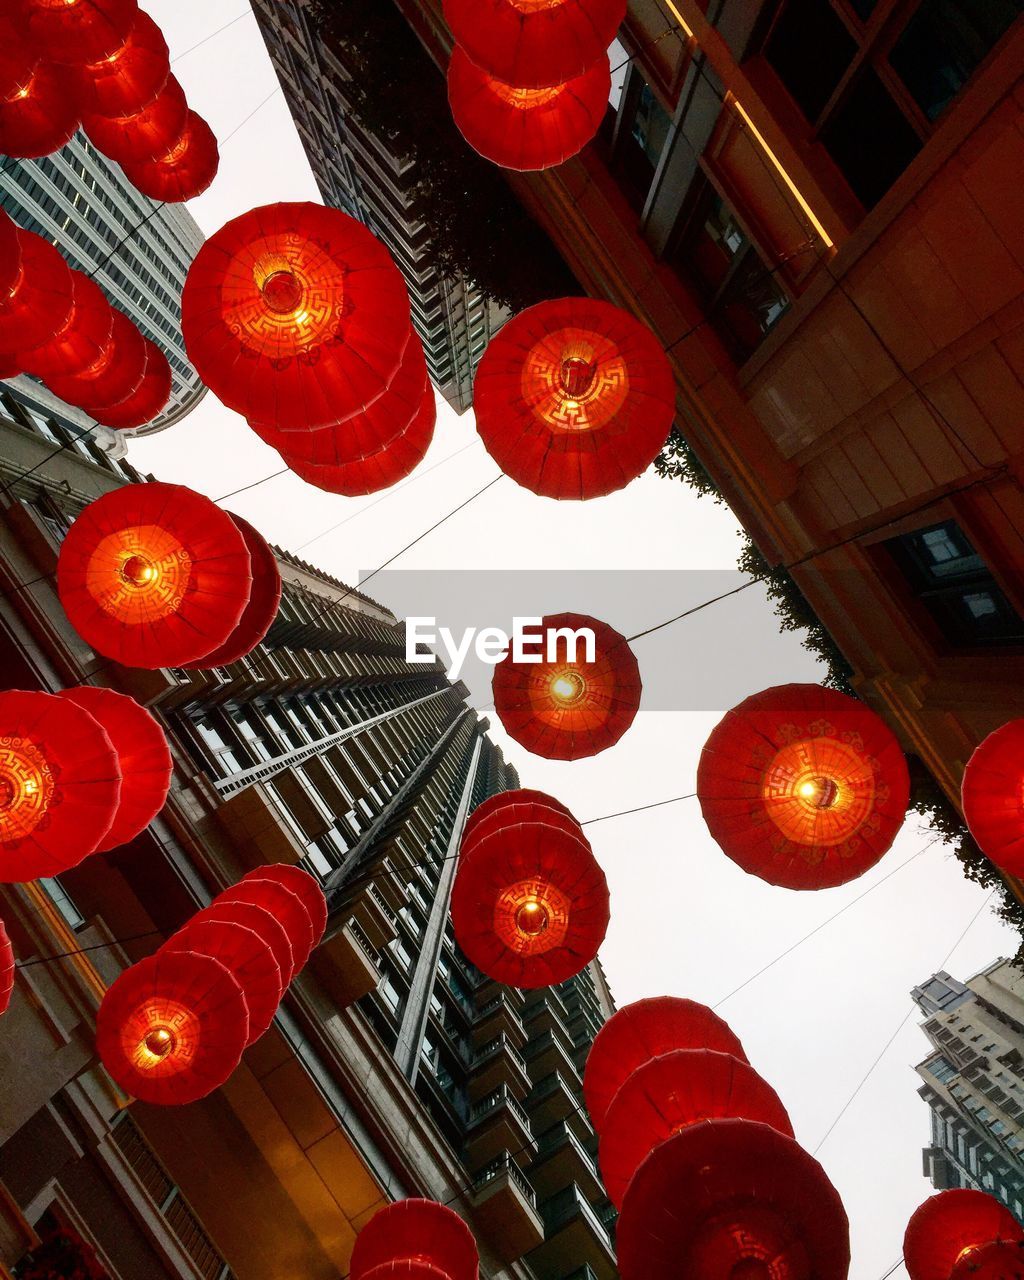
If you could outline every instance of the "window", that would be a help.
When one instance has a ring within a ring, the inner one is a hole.
[[[955,519],[887,541],[884,545],[910,586],[914,595],[931,616],[945,641],[955,647],[1024,645],[1024,621],[999,585],[967,536]]]
[[[626,76],[618,107],[621,118],[615,127],[615,137],[612,165],[626,195],[637,210],[642,211],[652,184],[660,157],[671,130],[671,120],[651,89],[632,65]]]

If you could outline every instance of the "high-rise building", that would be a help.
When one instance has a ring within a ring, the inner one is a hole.
[[[924,1172],[936,1189],[971,1188],[995,1195],[1024,1223],[1024,973],[1009,962],[1000,959],[964,984],[941,972],[912,992],[913,999],[927,1019],[922,1028],[934,1050],[916,1069],[924,1084],[918,1091],[930,1107],[931,1143],[924,1150]]]
[[[60,540],[83,501],[138,477],[127,463],[69,447],[33,476],[22,476],[10,461],[16,444],[45,425],[0,388],[0,662],[6,686],[53,690],[85,680],[112,685],[149,706],[168,734],[176,766],[168,804],[144,834],[109,855],[96,855],[57,879],[0,887],[0,908],[21,966],[13,1002],[0,1024],[0,1275],[24,1275],[53,1249],[93,1248],[109,1280],[202,1277],[212,1280],[333,1280],[345,1274],[357,1230],[386,1201],[418,1193],[449,1204],[467,1219],[479,1242],[484,1280],[615,1280],[614,1217],[595,1169],[595,1138],[582,1105],[580,1072],[593,1035],[613,1007],[599,963],[557,988],[526,993],[498,986],[474,969],[455,945],[447,910],[462,825],[475,804],[519,780],[442,666],[406,663],[403,628],[387,609],[296,557],[276,549],[284,584],[280,613],[265,641],[241,662],[210,671],[125,669],[96,657],[72,631],[54,593],[53,576]],[[105,1073],[94,1054],[94,1021],[103,991],[126,965],[145,956],[211,896],[258,864],[298,863],[320,877],[331,905],[327,935],[288,994],[271,1030],[251,1048],[226,1085],[201,1102],[181,1109],[131,1103]]]
[[[435,251],[418,211],[416,190],[417,162],[396,156],[389,141],[361,127],[350,109],[349,90],[352,74],[340,49],[322,39],[310,6],[282,5],[275,0],[253,0],[253,8],[324,202],[357,217],[389,247],[409,286],[414,324],[424,348],[431,380],[448,402],[460,414],[471,405],[473,373],[491,335],[509,315],[463,278],[450,278],[437,267]],[[415,110],[414,95],[408,99],[408,110]]]
[[[40,234],[54,243],[71,266],[93,276],[112,304],[127,315],[144,335],[164,351],[172,369],[172,392],[167,406],[156,419],[132,434],[152,434],[182,419],[207,391],[189,360],[181,333],[181,294],[187,271],[204,238],[196,222],[183,205],[157,203],[135,190],[118,165],[97,151],[81,130],[59,152],[34,160],[7,160],[0,172],[0,204],[19,226]],[[64,403],[35,380],[24,375],[10,381],[19,399],[79,431],[94,424],[88,413]],[[123,434],[99,426],[91,433],[102,448],[124,454]]]

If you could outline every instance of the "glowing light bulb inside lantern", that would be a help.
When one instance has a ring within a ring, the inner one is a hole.
[[[161,1060],[167,1056],[175,1047],[176,1042],[172,1031],[164,1026],[157,1026],[148,1031],[143,1040],[143,1045],[146,1051],[156,1059]]]
[[[517,909],[515,921],[518,931],[528,937],[535,937],[545,931],[549,923],[549,916],[546,907],[535,898],[530,898]]]
[[[551,695],[558,702],[564,705],[568,705],[579,701],[584,695],[586,687],[582,677],[577,672],[562,672],[552,678],[549,685]]]
[[[301,283],[292,271],[287,269],[279,269],[271,272],[263,281],[260,287],[263,298],[269,310],[276,314],[285,315],[298,311],[303,293]]]
[[[576,355],[562,360],[559,372],[559,379],[563,392],[574,401],[578,401],[592,389],[596,376],[597,368],[596,364]]]
[[[121,566],[121,576],[124,582],[131,586],[139,588],[149,585],[155,581],[158,575],[157,567],[148,559],[144,556],[136,554],[127,558]]]
[[[832,808],[836,803],[839,797],[839,787],[833,779],[823,776],[818,776],[802,782],[797,788],[799,796],[811,806],[817,809],[824,810]]]

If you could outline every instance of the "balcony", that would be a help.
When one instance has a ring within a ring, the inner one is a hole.
[[[359,925],[374,948],[381,950],[397,937],[396,915],[375,884],[371,884],[356,903],[355,912]]]
[[[538,1154],[529,1169],[530,1180],[541,1197],[548,1197],[571,1183],[576,1183],[590,1200],[597,1201],[604,1198],[605,1192],[595,1160],[568,1123],[563,1123],[538,1133]]]
[[[582,1101],[579,1090],[571,1087],[559,1072],[553,1072],[535,1084],[524,1102],[532,1122],[539,1131],[579,1114]]]
[[[577,1068],[575,1048],[563,1034],[549,1030],[532,1035],[523,1050],[531,1080],[538,1081],[555,1072],[561,1073],[578,1091],[583,1085]]]
[[[506,1152],[484,1167],[475,1177],[473,1198],[474,1216],[479,1220],[488,1241],[503,1262],[510,1263],[539,1246],[544,1241],[544,1222],[537,1208],[536,1195],[516,1161]]]
[[[473,1032],[474,1039],[477,1044],[487,1043],[500,1034],[504,1034],[521,1049],[526,1042],[527,1035],[519,1014],[519,1007],[506,990],[502,990],[481,1005],[473,1014],[474,1021]]]
[[[329,995],[340,1008],[344,1008],[366,995],[376,990],[381,978],[375,948],[354,918],[348,921],[314,950],[309,964]]]
[[[609,1232],[578,1186],[573,1183],[541,1203],[541,1211],[545,1226],[545,1242],[531,1255],[530,1265],[542,1277],[561,1277],[588,1270],[599,1280],[616,1280],[617,1272],[614,1250]]]
[[[510,1151],[531,1158],[536,1152],[536,1144],[532,1134],[530,1117],[506,1087],[503,1086],[473,1105],[467,1128],[467,1151],[471,1165],[478,1169]]]
[[[523,1097],[530,1091],[531,1083],[526,1064],[513,1041],[502,1033],[476,1049],[471,1065],[470,1096],[475,1099],[482,1098],[505,1084],[516,1097]]]
[[[296,863],[305,851],[281,815],[280,807],[261,783],[253,783],[222,801],[215,815],[223,828],[233,839],[235,850],[240,856],[244,866],[251,867],[275,862]]]

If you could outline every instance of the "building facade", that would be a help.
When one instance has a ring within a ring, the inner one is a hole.
[[[923,1082],[919,1092],[930,1108],[931,1142],[924,1150],[924,1172],[936,1189],[969,1188],[995,1195],[1024,1223],[1024,973],[1007,961],[999,960],[964,984],[941,972],[911,994],[927,1020],[922,1028],[934,1049],[916,1069]]]
[[[143,835],[109,855],[95,855],[58,879],[0,887],[0,909],[20,963],[14,998],[0,1025],[0,1276],[34,1276],[54,1241],[83,1240],[109,1280],[204,1277],[208,1280],[333,1280],[346,1274],[356,1232],[384,1202],[418,1193],[449,1204],[468,1220],[480,1245],[483,1280],[615,1280],[614,1218],[595,1169],[595,1138],[582,1106],[580,1073],[590,1042],[613,1006],[598,963],[558,988],[527,993],[500,987],[475,970],[454,944],[447,908],[462,823],[480,800],[519,781],[443,667],[406,663],[402,628],[386,608],[276,548],[285,588],[279,615],[264,643],[238,664],[212,671],[123,669],[89,651],[70,627],[55,595],[53,577],[60,540],[81,504],[138,476],[127,463],[76,444],[29,477],[9,462],[34,438],[48,447],[42,416],[0,388],[0,662],[7,687],[54,689],[89,680],[112,685],[150,707],[168,733],[176,770],[167,806]],[[92,1030],[102,992],[126,965],[149,954],[197,908],[256,864],[298,862],[322,879],[331,907],[327,933],[275,1020],[222,1089],[185,1109],[131,1103],[96,1060]]]
[[[117,164],[98,152],[80,130],[64,148],[49,156],[31,160],[7,160],[0,172],[0,204],[18,225],[39,234],[54,243],[71,266],[93,276],[111,302],[166,354],[172,370],[172,392],[167,406],[155,420],[129,434],[150,435],[184,418],[207,391],[188,359],[181,332],[181,294],[188,269],[204,238],[192,216],[183,205],[161,204],[136,191]],[[61,401],[33,378],[22,375],[10,382],[21,398],[73,424],[76,431],[95,425],[88,414]],[[117,448],[123,457],[123,433],[97,426],[92,434],[106,449]]]

